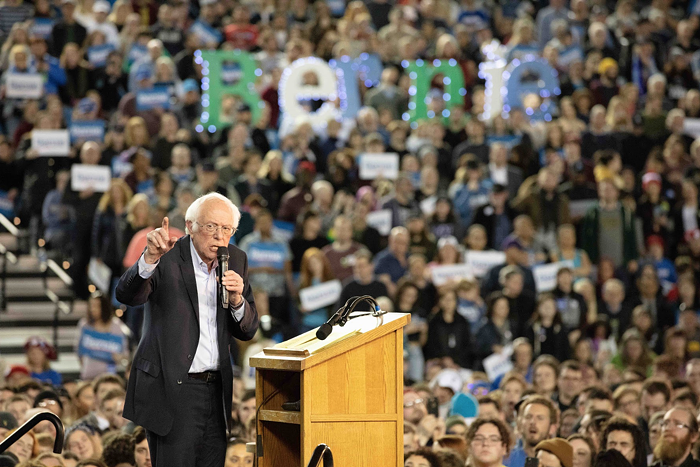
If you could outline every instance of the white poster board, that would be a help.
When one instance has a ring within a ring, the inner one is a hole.
[[[399,156],[395,153],[364,153],[359,156],[359,178],[363,180],[373,180],[380,176],[386,179],[390,179],[394,180],[398,177],[399,169]]]
[[[342,289],[342,283],[338,280],[331,280],[318,285],[305,288],[300,290],[299,293],[302,309],[306,311],[313,311],[336,303],[340,297]]]
[[[500,251],[478,251],[468,250],[466,253],[466,263],[472,268],[474,276],[480,278],[486,275],[490,269],[497,265],[505,263],[505,253]]]
[[[35,150],[39,156],[68,156],[70,151],[70,139],[68,130],[33,130],[31,133],[31,148]]]
[[[434,285],[439,286],[443,285],[449,281],[454,280],[460,280],[464,278],[473,278],[474,276],[473,272],[470,266],[461,262],[460,264],[436,266],[431,269],[431,273]]]
[[[111,183],[111,172],[110,167],[94,165],[76,164],[71,167],[71,189],[75,191],[81,191],[91,189],[95,192],[105,192],[109,190]]]
[[[5,94],[7,98],[32,99],[38,99],[42,97],[44,88],[43,76],[39,74],[21,73],[9,73],[6,78],[5,85]]]
[[[570,267],[570,263],[564,262],[554,263],[534,266],[532,270],[535,281],[537,294],[538,293],[550,291],[556,288],[556,279],[558,271],[563,267]]]
[[[494,353],[483,360],[483,365],[488,377],[490,381],[494,381],[498,377],[512,370],[513,366],[511,358],[513,351],[512,345],[504,347],[502,351],[498,353]]]
[[[111,294],[110,283],[112,272],[110,268],[102,262],[93,257],[90,260],[88,267],[88,278],[99,290],[106,294]]]
[[[389,209],[384,209],[382,210],[374,211],[367,214],[366,219],[367,224],[372,227],[378,230],[381,235],[386,236],[390,233],[392,226],[392,211]]]

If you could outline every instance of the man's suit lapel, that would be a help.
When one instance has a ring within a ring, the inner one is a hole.
[[[190,249],[190,236],[188,235],[179,241],[180,253],[180,266],[184,284],[192,305],[197,321],[195,322],[199,323],[198,295],[195,276]],[[174,294],[177,291],[173,291]]]

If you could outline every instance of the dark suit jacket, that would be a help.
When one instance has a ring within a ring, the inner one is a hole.
[[[199,314],[196,284],[190,249],[190,235],[179,239],[171,251],[162,256],[152,276],[148,279],[141,278],[138,272],[138,262],[128,269],[120,279],[116,291],[116,297],[120,302],[130,306],[145,304],[143,336],[135,355],[130,375],[123,416],[160,436],[167,435],[174,426],[173,407],[189,402],[181,398],[181,384],[187,377],[199,340]],[[217,324],[220,370],[222,378],[224,405],[228,425],[231,412],[233,374],[230,359],[231,336],[241,340],[251,340],[258,327],[258,318],[251,288],[248,282],[248,264],[246,254],[235,246],[229,245],[229,268],[240,274],[244,282],[245,314],[239,323],[235,322],[230,311],[219,306],[217,312]]]

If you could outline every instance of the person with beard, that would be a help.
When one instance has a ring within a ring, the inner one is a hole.
[[[540,442],[553,437],[557,433],[559,413],[554,403],[548,398],[541,396],[529,396],[521,405],[519,412],[519,432],[522,433],[522,445],[519,445],[512,450],[510,456],[503,464],[507,467],[524,467],[526,457],[535,457],[535,448]]]
[[[694,414],[685,408],[676,407],[667,411],[661,424],[662,430],[662,436],[658,441],[654,449],[654,456],[658,461],[651,467],[700,467],[700,462],[694,458],[691,452],[693,444],[698,440],[698,423]]]

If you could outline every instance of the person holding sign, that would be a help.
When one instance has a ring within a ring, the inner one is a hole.
[[[121,278],[117,286],[116,296],[119,301],[130,306],[145,304],[143,337],[134,357],[124,409],[124,417],[145,428],[153,465],[157,467],[223,466],[226,449],[226,432],[231,412],[233,373],[230,361],[231,339],[250,340],[257,330],[259,321],[251,287],[248,281],[248,259],[245,253],[229,243],[239,224],[240,212],[227,198],[216,193],[210,193],[194,201],[186,213],[186,236],[179,239],[170,234],[168,217],[163,219],[161,227],[147,234],[147,246],[140,258]],[[228,267],[219,281],[216,268],[221,266],[217,257],[220,247],[228,247]]]
[[[334,279],[330,264],[325,256],[320,249],[312,247],[306,250],[302,257],[300,269],[300,279],[299,286],[300,290],[319,285]],[[301,331],[304,332],[315,328],[325,323],[328,317],[329,310],[328,306],[321,307],[313,310],[305,308],[303,300],[300,302],[301,322]],[[339,296],[339,293],[331,299],[330,303],[334,305]]]

